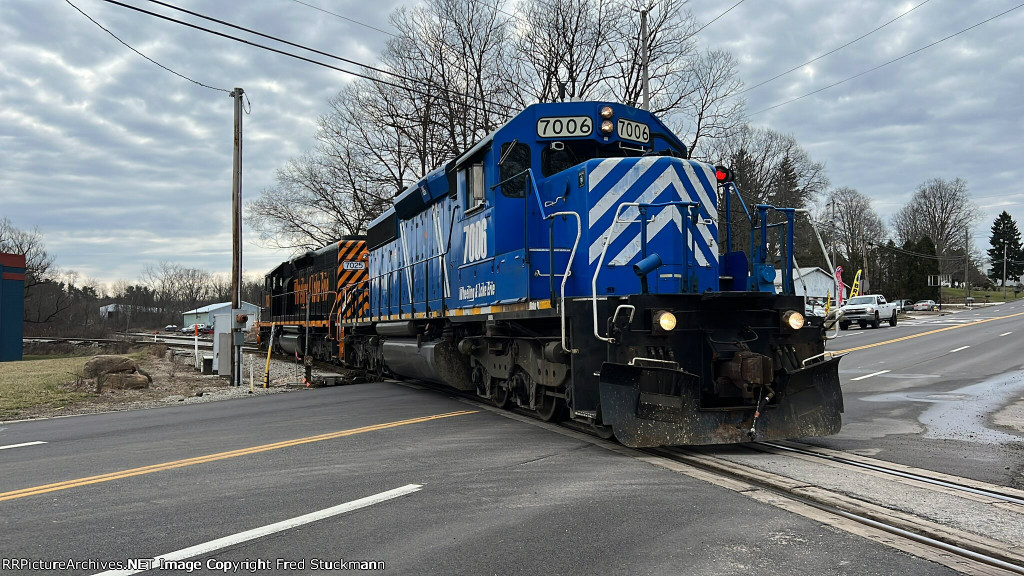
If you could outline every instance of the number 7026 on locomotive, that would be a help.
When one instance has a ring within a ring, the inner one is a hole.
[[[636,108],[605,102],[562,102],[531,105],[459,157],[434,170],[399,194],[390,208],[371,223],[364,237],[349,237],[281,264],[266,277],[267,300],[260,340],[291,354],[305,354],[377,373],[434,382],[479,395],[497,405],[527,410],[546,420],[564,419],[611,434],[628,446],[726,443],[835,434],[840,429],[843,406],[836,358],[825,352],[826,332],[821,318],[804,317],[804,300],[794,290],[793,228],[797,210],[762,205],[746,207],[726,169],[689,159],[685,145],[654,114]],[[726,212],[737,201],[750,221],[751,237],[735,241],[749,250],[736,250]],[[774,260],[781,262],[782,290],[776,293]]]

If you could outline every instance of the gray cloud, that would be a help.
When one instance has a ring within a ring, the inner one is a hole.
[[[1024,25],[1024,9],[1020,9],[924,51],[823,92],[751,117],[752,122],[793,134],[815,159],[826,162],[833,185],[854,187],[873,199],[875,207],[886,220],[907,202],[919,183],[934,177],[966,179],[984,215],[973,231],[974,242],[986,245],[991,221],[1004,208],[1020,223],[1024,217],[1024,188],[1021,184],[1024,149],[1024,100],[1021,96],[1021,81],[1024,76],[1024,39],[1019,33]],[[919,3],[874,1],[851,3],[795,1],[764,3],[745,2],[702,33],[702,42],[732,50],[738,58],[742,77],[749,87],[850,41]],[[1015,6],[1017,2],[957,2],[934,0],[863,40],[817,62],[745,94],[752,113],[858,74]],[[699,21],[708,21],[722,10],[709,3],[696,12]]]
[[[223,273],[229,269],[232,108],[228,95],[195,86],[138,57],[60,0],[9,0],[0,6],[0,213],[22,228],[39,227],[60,266],[105,282],[137,279],[145,266],[167,260]],[[855,187],[870,196],[886,219],[906,201],[918,183],[933,177],[965,177],[986,214],[975,232],[984,243],[991,221],[1002,208],[1024,222],[1022,179],[1024,100],[1020,96],[1024,67],[1023,9],[921,53],[832,89],[751,118],[752,122],[794,135],[815,159],[826,162],[833,185]],[[316,119],[349,76],[149,17],[96,0],[72,1],[147,56],[200,82],[224,88],[244,87],[252,102],[252,113],[245,117],[244,195],[251,199],[273,182],[274,171],[312,145]],[[738,57],[743,81],[751,85],[852,39],[913,5],[876,1],[853,3],[790,1],[744,3],[701,33],[702,46],[728,48]],[[935,0],[858,44],[744,95],[751,113],[848,77],[1011,7],[1010,1],[965,3]],[[289,1],[204,2],[178,1],[183,7],[353,59],[372,63],[389,36]],[[322,3],[331,10],[384,29],[395,2],[348,2]],[[245,268],[255,274],[268,270],[288,254],[258,247],[246,231]],[[707,22],[728,6],[692,2],[698,21]],[[150,3],[134,0],[133,4],[181,19],[195,20]]]

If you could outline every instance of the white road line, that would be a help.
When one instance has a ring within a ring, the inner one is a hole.
[[[966,345],[949,351],[951,352],[949,353],[956,352],[969,348],[970,348],[970,345]]]
[[[99,573],[94,576],[130,575],[165,566],[167,562],[177,562],[251,540],[290,529],[396,498],[421,490],[423,485],[410,484],[405,486],[297,517],[235,534],[158,556],[150,560],[150,568],[127,570],[112,570]]]
[[[865,379],[890,372],[890,370],[884,370],[869,374],[855,378],[852,378],[851,381],[857,381]]]
[[[36,445],[47,444],[43,441],[34,441],[30,442],[3,446],[0,446],[0,450],[29,446]]]
[[[1013,333],[1014,332],[1010,331],[999,335],[1001,337],[1007,336]]]

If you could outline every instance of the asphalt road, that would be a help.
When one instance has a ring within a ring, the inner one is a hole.
[[[1024,402],[1024,303],[1012,303],[943,315],[920,314],[916,319],[877,329],[852,327],[827,345],[830,350],[851,350],[839,363],[846,410],[841,433],[833,437],[808,440],[809,443],[866,454],[886,460],[1020,488],[1024,486],[1024,436],[993,421],[993,415],[1013,402]]]
[[[0,446],[23,445],[0,450],[0,573],[98,574],[105,570],[98,563],[171,554],[181,564],[149,574],[220,573],[316,573],[313,562],[382,561],[390,574],[851,574],[952,574],[947,568],[793,514],[748,497],[561,434],[486,411],[440,393],[389,383],[378,383],[185,406],[8,424],[0,433]],[[36,561],[92,561],[96,564],[63,569],[52,564],[34,572],[10,563],[21,559]],[[337,506],[384,493],[380,501],[349,512]],[[406,494],[388,499],[388,491],[405,488]],[[299,524],[317,511],[326,517]]]

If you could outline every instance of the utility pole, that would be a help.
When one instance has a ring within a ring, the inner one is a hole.
[[[834,266],[836,262],[836,245],[838,241],[838,232],[836,222],[835,206],[836,202],[834,197],[831,202],[831,231],[833,236],[831,244],[832,250],[832,261]]]
[[[241,344],[241,333],[236,332],[235,321],[236,311],[240,308],[241,298],[241,269],[242,257],[241,234],[241,194],[242,172],[242,101],[244,93],[243,89],[236,87],[230,94],[234,100],[234,139],[232,189],[232,269],[231,280],[232,312],[230,320],[231,326],[231,378],[232,386],[240,386],[242,357]]]
[[[1004,239],[1004,247],[1003,270],[1003,278],[1002,282],[1003,286],[1003,297],[1004,303],[1006,300],[1006,286],[1007,264],[1007,244]]]
[[[642,83],[642,109],[650,111],[649,88],[649,49],[648,26],[647,20],[648,10],[641,10],[641,31]]]
[[[863,269],[861,284],[861,294],[869,294],[870,292],[867,254],[865,233],[862,230],[861,235],[862,266],[862,271]]]
[[[966,303],[966,298],[970,295],[969,272],[969,230],[965,230],[965,261],[964,265],[965,283],[965,305]]]

